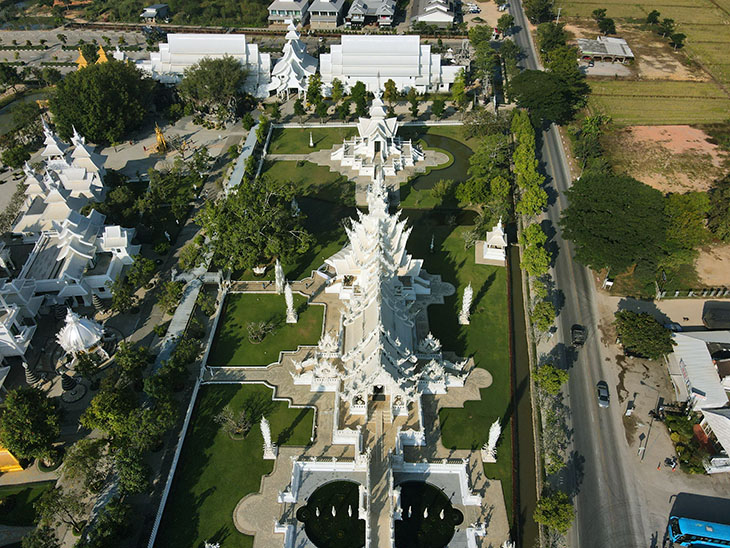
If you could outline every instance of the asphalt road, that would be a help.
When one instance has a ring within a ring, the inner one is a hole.
[[[563,241],[558,223],[561,212],[568,204],[564,193],[571,185],[570,173],[560,136],[554,125],[542,134],[540,157],[547,179],[547,189],[551,202],[543,226],[551,239],[549,243],[555,259],[554,273],[559,313],[556,323],[558,330],[553,339],[555,356],[571,369],[567,393],[571,413],[572,441],[571,454],[562,483],[563,489],[575,495],[576,521],[567,537],[570,547],[626,548],[650,546],[641,519],[643,500],[637,489],[632,462],[634,456],[629,454],[622,423],[622,409],[618,402],[615,387],[616,374],[613,356],[604,356],[597,325],[598,321],[594,286],[591,271],[574,261],[571,242]],[[519,0],[510,0],[510,10],[519,29],[513,37],[526,56],[522,63],[523,68],[536,69],[540,67],[530,39],[526,19]],[[570,348],[570,327],[576,323],[584,325],[589,333],[586,343],[577,353]],[[611,405],[609,409],[598,408],[596,398],[596,383],[605,379],[611,388]]]

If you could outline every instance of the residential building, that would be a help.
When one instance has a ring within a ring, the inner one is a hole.
[[[319,29],[336,28],[342,23],[344,14],[345,0],[313,0],[308,9],[310,27],[314,29]]]
[[[672,334],[675,344],[674,351],[666,356],[666,360],[678,401],[686,401],[694,411],[724,407],[729,403],[726,388],[720,375],[721,371],[726,375],[724,365],[730,358],[730,331],[701,331],[697,332],[678,332]],[[724,383],[730,383],[729,374]]]
[[[146,23],[167,22],[169,19],[169,6],[166,4],[154,4],[144,8],[143,12],[140,14],[140,18]]]
[[[414,15],[411,19],[411,25],[418,22],[443,28],[448,28],[453,26],[456,12],[455,2],[452,0],[412,0],[418,3],[414,11]]]
[[[287,25],[291,22],[303,25],[308,22],[309,15],[308,11],[309,7],[309,0],[274,0],[268,7],[269,14],[268,19],[270,25]]]
[[[258,45],[248,42],[245,35],[239,34],[167,34],[167,42],[159,42],[157,52],[151,52],[149,60],[137,61],[137,66],[162,83],[171,84],[179,83],[186,69],[196,64],[204,58],[218,59],[228,56],[237,60],[249,71],[244,90],[258,97],[267,97],[270,79],[271,65],[270,55],[259,51]]]
[[[385,82],[390,79],[394,80],[399,91],[407,91],[414,87],[419,93],[448,91],[455,80],[458,72],[465,67],[454,65],[442,65],[441,55],[432,53],[430,45],[421,45],[419,35],[342,35],[341,44],[333,44],[330,48],[330,53],[320,55],[320,69],[325,93],[330,93],[333,80],[340,79],[348,91],[358,81],[362,81],[370,92],[383,88]]]
[[[380,27],[388,27],[392,26],[396,8],[396,0],[353,0],[345,19],[347,26],[360,26],[372,24],[376,24]]]
[[[599,36],[594,40],[590,39],[578,38],[577,42],[581,57],[583,60],[619,62],[624,63],[634,60],[634,54],[624,39],[620,38],[604,36]]]

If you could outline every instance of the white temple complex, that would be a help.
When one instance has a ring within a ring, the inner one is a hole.
[[[345,140],[343,146],[332,152],[331,157],[332,161],[340,161],[342,166],[352,167],[362,175],[374,177],[377,168],[381,171],[384,176],[393,176],[405,167],[411,167],[417,162],[424,159],[424,152],[409,140],[403,141],[397,135],[399,124],[396,117],[387,118],[385,106],[381,98],[381,90],[376,90],[370,109],[369,118],[360,118],[357,125],[359,135]]]
[[[432,53],[430,45],[421,45],[419,35],[342,35],[340,45],[334,44],[330,47],[330,54],[320,54],[320,70],[322,77],[324,93],[330,93],[333,79],[340,79],[348,90],[358,81],[362,81],[370,92],[378,91],[384,82],[390,79],[394,81],[399,91],[406,91],[415,87],[418,93],[437,92],[445,92],[449,90],[462,66],[441,64],[441,55]]]
[[[269,90],[275,92],[279,98],[289,99],[290,92],[295,92],[299,98],[306,92],[309,77],[315,74],[317,69],[317,60],[306,53],[306,46],[301,40],[295,26],[290,22],[286,36],[286,42],[283,48],[283,57],[277,61],[273,68]]]
[[[227,56],[235,58],[248,70],[248,76],[245,87],[247,92],[258,97],[267,97],[270,79],[271,65],[270,54],[260,52],[257,44],[248,43],[245,34],[189,34],[167,34],[167,43],[162,42],[158,43],[159,52],[151,52],[149,60],[138,61],[137,66],[148,73],[155,79],[163,83],[175,84],[181,80],[185,69],[194,65],[204,58],[220,58]]]
[[[65,320],[65,324],[58,333],[56,339],[59,344],[67,354],[74,355],[80,352],[88,352],[101,344],[104,334],[104,329],[102,325],[95,321],[78,315],[69,309]]]

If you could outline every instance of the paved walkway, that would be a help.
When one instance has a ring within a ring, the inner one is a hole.
[[[28,527],[12,526],[0,525],[0,547],[20,542],[23,536],[36,528],[33,526]]]

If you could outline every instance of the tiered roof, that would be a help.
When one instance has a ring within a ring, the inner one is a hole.
[[[301,92],[306,89],[309,77],[315,74],[317,67],[317,60],[306,53],[306,45],[300,40],[300,36],[294,25],[290,22],[286,36],[286,42],[283,48],[283,56],[276,64],[272,72],[272,79],[268,89],[280,94],[286,93],[288,90],[295,89]]]
[[[382,100],[382,93],[379,89],[375,92],[369,113],[369,118],[360,118],[357,125],[359,135],[364,139],[374,139],[385,140],[395,138],[396,136],[399,124],[396,117],[387,118],[385,106]]]
[[[84,352],[99,344],[104,334],[104,328],[98,323],[90,319],[81,317],[77,314],[68,309],[64,327],[60,331],[57,336],[57,341],[62,348],[69,354],[74,354],[78,352]]]

